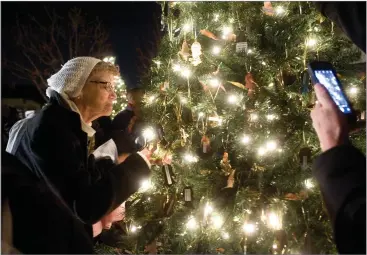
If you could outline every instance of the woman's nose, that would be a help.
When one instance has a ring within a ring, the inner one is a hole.
[[[110,98],[114,100],[117,98],[116,92],[115,91],[111,91],[110,94]]]

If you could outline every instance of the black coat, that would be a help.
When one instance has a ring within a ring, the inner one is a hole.
[[[28,120],[25,126],[26,131],[16,140],[20,143],[13,149],[14,155],[34,173],[38,178],[46,178],[53,184],[76,215],[89,226],[90,234],[92,234],[91,225],[95,223],[118,206],[131,195],[139,189],[141,180],[148,177],[150,173],[149,167],[143,158],[138,153],[133,153],[121,164],[115,166],[109,158],[96,161],[93,155],[88,156],[87,146],[88,142],[87,134],[81,130],[81,124],[79,115],[68,108],[60,95],[56,92],[51,95],[49,104],[43,108],[39,114]]]
[[[335,242],[339,253],[344,254],[366,254],[366,159],[363,154],[351,145],[342,145],[334,148],[325,152],[318,157],[314,164],[313,168],[314,174],[319,184],[322,195],[333,226]]]
[[[364,52],[366,52],[366,2],[364,1],[357,2],[349,1],[343,2],[315,2],[316,7],[318,8],[321,13],[327,17],[332,21],[337,24],[350,39],[354,43]]]
[[[84,228],[84,224],[77,219],[51,186],[42,180],[37,178],[22,164],[13,156],[7,153],[2,153],[2,205],[4,211],[5,201],[8,201],[11,218],[5,218],[2,214],[3,221],[13,228],[8,230],[7,234],[11,233],[12,241],[11,245],[21,252],[28,254],[89,254],[93,252],[93,244],[89,234]]]

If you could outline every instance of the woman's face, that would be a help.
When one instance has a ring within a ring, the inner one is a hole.
[[[114,75],[107,71],[96,71],[88,78],[86,83],[82,91],[82,100],[84,105],[87,106],[91,113],[99,117],[104,116],[110,116],[112,112],[113,106],[113,102],[116,98],[114,78]]]

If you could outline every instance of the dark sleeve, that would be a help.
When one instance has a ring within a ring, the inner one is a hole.
[[[348,145],[344,145],[332,149],[325,152],[318,157],[314,164],[313,169],[314,174],[319,184],[321,192],[323,196],[327,210],[331,219],[334,231],[335,240],[339,253],[346,254],[356,253],[365,254],[366,250],[366,158],[361,152],[352,146]]]
[[[351,40],[355,44],[364,52],[366,52],[366,2],[355,2],[350,1],[346,2],[314,2],[317,8],[323,15],[327,17],[337,25]]]
[[[149,177],[150,169],[147,163],[139,154],[135,153],[131,154],[124,162],[118,165],[113,165],[111,159],[105,159],[104,168],[97,162],[92,154],[88,160],[88,166],[84,165],[83,155],[84,150],[81,145],[76,144],[76,138],[65,126],[58,123],[51,123],[53,124],[39,126],[38,135],[34,136],[32,152],[34,157],[36,158],[41,170],[60,192],[62,196],[69,205],[80,218],[84,222],[91,224],[95,223],[103,216],[114,209],[131,195],[138,190],[141,179]],[[108,164],[112,168],[106,169]]]

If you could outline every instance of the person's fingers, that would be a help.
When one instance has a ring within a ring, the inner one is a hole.
[[[316,95],[318,102],[317,104],[320,104],[324,107],[333,107],[334,103],[328,92],[324,86],[320,84],[317,84],[314,86],[315,88]]]

